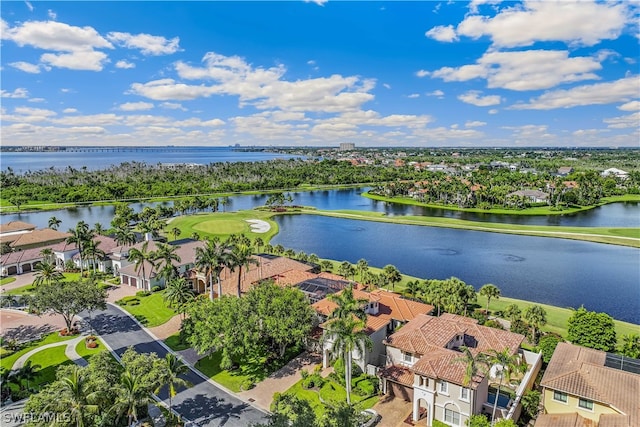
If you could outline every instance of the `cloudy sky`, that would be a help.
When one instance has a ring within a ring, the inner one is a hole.
[[[234,2],[3,2],[1,12],[2,145],[334,145],[341,142],[354,142],[359,146],[593,146],[638,147],[640,138],[639,3],[574,1],[508,2],[484,0],[471,2],[342,2],[338,1]]]

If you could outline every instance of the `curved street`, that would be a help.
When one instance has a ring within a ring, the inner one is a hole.
[[[249,425],[266,421],[266,414],[260,410],[242,401],[236,397],[204,379],[192,369],[183,377],[194,385],[189,388],[181,390],[172,400],[173,409],[185,419],[199,426],[210,426],[245,427]],[[90,323],[100,336],[118,355],[122,355],[128,347],[132,347],[137,351],[143,353],[156,353],[159,357],[163,358],[167,352],[166,348],[156,341],[129,316],[114,306],[108,305],[106,310],[93,312]],[[168,397],[165,392],[161,397],[168,404]]]

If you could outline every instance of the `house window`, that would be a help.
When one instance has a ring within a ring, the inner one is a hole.
[[[444,420],[448,423],[452,425],[459,426],[460,424],[460,413],[450,409],[445,409]]]
[[[557,391],[554,391],[553,400],[565,403],[567,403],[567,395],[568,394]]]
[[[448,383],[445,381],[441,381],[440,384],[440,392],[443,393],[448,393]]]
[[[413,360],[412,354],[410,353],[403,352],[403,361],[406,362],[411,363]]]
[[[579,401],[579,407],[583,409],[586,409],[592,411],[593,409],[593,401],[580,398]]]
[[[460,399],[466,401],[470,400],[469,399],[469,389],[464,387],[460,389]]]

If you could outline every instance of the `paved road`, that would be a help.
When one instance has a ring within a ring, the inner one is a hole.
[[[172,400],[173,408],[184,418],[199,426],[247,427],[252,424],[266,421],[266,414],[205,380],[191,369],[184,378],[191,382],[193,386],[178,393]],[[116,308],[108,305],[106,310],[99,312],[94,312],[92,318],[92,325],[104,341],[119,355],[123,354],[129,346],[133,346],[136,351],[146,353],[154,352],[160,357],[164,357],[167,351],[164,347],[157,342],[128,316]],[[168,395],[164,394],[161,398],[166,399]]]

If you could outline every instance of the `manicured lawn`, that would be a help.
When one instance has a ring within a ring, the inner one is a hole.
[[[177,333],[173,335],[164,340],[164,343],[170,348],[175,351],[179,351],[184,350],[190,348],[190,347],[186,341],[183,343],[180,342],[180,333]]]
[[[176,313],[174,310],[168,307],[163,298],[163,292],[155,292],[148,296],[142,297],[128,297],[118,301],[116,303],[136,318],[141,323],[147,327],[153,327],[161,325],[165,323],[173,317]],[[122,304],[123,301],[129,301],[128,303]]]
[[[24,286],[10,290],[3,292],[3,295],[19,295],[28,294],[32,293],[35,289],[35,287],[33,284],[29,284]]]
[[[98,345],[96,348],[87,348],[86,344],[84,340],[80,342],[76,345],[76,352],[85,359],[88,360],[94,355],[98,353],[104,351],[108,351],[102,340],[99,337],[97,341]]]
[[[276,223],[269,218],[274,214],[269,212],[254,210],[244,211],[224,213],[222,212],[191,215],[178,217],[171,221],[167,228],[169,231],[175,227],[181,230],[180,237],[190,237],[195,231],[201,238],[217,236],[224,240],[232,234],[243,234],[251,239],[259,237],[266,243],[278,232],[278,227]],[[260,219],[268,222],[271,226],[270,230],[265,233],[255,233],[251,231],[250,224],[245,220]],[[171,241],[174,236],[170,236]]]
[[[322,416],[325,411],[325,406],[320,400],[320,395],[325,402],[330,403],[346,402],[346,391],[344,387],[329,378],[324,378],[327,380],[320,390],[314,389],[306,389],[302,387],[302,380],[299,381],[286,391],[285,394],[290,394],[307,401],[315,412],[317,416]],[[357,403],[361,410],[371,408],[379,400],[379,396],[375,395],[367,398],[357,395],[352,392],[351,397],[352,403]]]
[[[221,370],[220,363],[222,356],[222,351],[217,351],[202,359],[196,363],[196,368],[200,370],[203,374],[227,388],[235,392],[241,392],[244,385],[251,382],[256,383],[261,381],[287,363],[279,362],[281,363],[271,362],[267,363],[266,358],[253,359],[243,362],[238,369],[231,371]],[[300,353],[294,349],[290,349],[285,356],[285,360],[289,361]]]
[[[14,277],[7,277],[0,279],[0,286],[3,285],[5,285],[13,282],[17,279]]]
[[[10,370],[17,359],[21,356],[36,348],[44,345],[68,340],[75,337],[60,337],[56,331],[46,336],[41,340],[32,342],[20,350],[11,354],[7,356],[3,356],[0,361],[0,366],[8,370]],[[60,348],[64,349],[64,346],[60,346]]]
[[[38,371],[34,383],[38,385],[43,385],[54,381],[56,377],[55,374],[58,367],[63,364],[73,364],[73,362],[66,357],[65,352],[66,346],[59,346],[40,351],[29,358],[33,365],[40,365],[41,367]]]

